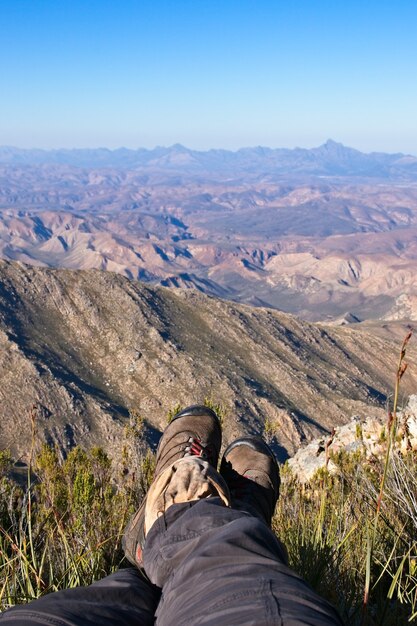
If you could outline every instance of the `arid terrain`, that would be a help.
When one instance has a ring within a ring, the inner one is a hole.
[[[225,407],[224,430],[226,442],[242,433],[263,433],[269,437],[279,458],[283,459],[314,437],[325,436],[334,426],[346,423],[353,416],[383,415],[387,397],[392,391],[400,343],[406,331],[402,323],[359,325],[336,327],[308,323],[278,311],[228,302],[191,290],[154,287],[110,272],[56,270],[0,261],[0,449],[11,448],[15,456],[27,460],[31,444],[31,409],[36,408],[36,438],[56,444],[63,454],[77,443],[87,446],[100,444],[113,453],[123,445],[124,426],[129,423],[129,410],[145,418],[145,438],[153,444],[166,423],[169,410],[179,403],[183,406],[209,398]],[[411,366],[404,379],[403,394],[416,391],[417,369]],[[411,343],[409,361],[416,363],[417,349]]]
[[[195,152],[179,146],[152,150],[30,151],[0,148],[0,257],[0,376],[0,448],[11,447],[15,455],[27,457],[31,439],[30,407],[35,407],[37,438],[57,444],[63,454],[77,443],[120,447],[130,410],[144,418],[146,440],[155,443],[170,410],[178,403],[184,405],[209,399],[225,406],[225,439],[247,432],[266,433],[281,460],[294,452],[300,445],[350,420],[353,415],[382,415],[393,384],[398,350],[409,324],[417,318],[417,159],[403,155],[363,154],[330,141],[315,150],[246,149],[235,153],[223,151]],[[417,372],[410,366],[403,393],[416,393]],[[417,351],[411,346],[410,358],[416,362]]]
[[[0,257],[36,265],[77,269],[102,269],[163,286],[193,288],[237,302],[276,308],[312,321],[320,320],[340,324],[369,319],[417,319],[417,158],[403,155],[364,154],[331,141],[316,149],[274,150],[263,148],[244,149],[236,152],[217,150],[198,152],[179,146],[149,150],[85,150],[37,151],[0,148]]]

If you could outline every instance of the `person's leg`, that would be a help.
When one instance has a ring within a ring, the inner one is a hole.
[[[136,569],[130,568],[120,570],[87,587],[80,587],[51,593],[29,603],[16,606],[0,614],[0,626],[153,626],[155,617],[155,612],[160,596],[160,590],[149,582],[142,573]]]
[[[278,624],[284,626],[326,626],[343,624],[335,610],[299,577],[287,567],[285,550],[268,526],[278,497],[279,475],[274,456],[264,442],[250,438],[237,441],[228,448],[222,463],[222,473],[229,483],[235,505],[248,510],[234,510],[228,507],[232,497],[227,486],[215,469],[220,445],[215,414],[202,407],[192,407],[176,417],[167,428],[158,447],[155,478],[148,492],[146,501],[127,528],[125,542],[127,557],[143,566],[151,581],[163,589],[157,612],[157,626],[202,624],[221,626],[259,624]],[[216,450],[207,461],[206,449]]]
[[[286,553],[281,544],[263,521],[245,512],[226,508],[218,498],[208,498],[191,504],[176,504],[169,508],[163,517],[159,517],[148,533],[143,553],[144,567],[150,579],[162,589],[162,596],[156,612],[157,626],[184,625],[227,626],[272,625],[289,626],[341,626],[341,621],[335,610],[286,565]]]
[[[186,408],[175,415],[164,431],[157,448],[154,478],[154,482],[137,511],[127,525],[123,539],[123,546],[126,558],[134,565],[141,567],[142,563],[142,551],[147,530],[145,512],[149,507],[149,495],[155,494],[155,481],[166,480],[165,476],[172,477],[172,466],[180,460],[198,458],[206,463],[205,471],[216,477],[218,471],[210,471],[217,468],[221,445],[222,435],[220,422],[215,412],[206,406],[194,405]],[[189,493],[186,485],[182,485],[180,496],[175,491],[171,492],[171,503],[197,499],[197,495]],[[161,511],[165,509],[168,502],[164,502]],[[223,484],[221,491],[227,490],[227,486]],[[201,487],[197,483],[197,490]],[[203,497],[202,491],[199,497]]]

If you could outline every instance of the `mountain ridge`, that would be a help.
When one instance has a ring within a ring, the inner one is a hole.
[[[329,176],[358,176],[391,179],[402,178],[415,180],[417,176],[417,157],[400,153],[388,153],[376,152],[364,153],[329,139],[323,145],[313,148],[270,148],[262,146],[241,148],[235,151],[223,149],[199,150],[190,149],[180,144],[164,147],[130,149],[122,147],[112,150],[107,148],[83,149],[25,149],[8,146],[0,146],[0,163],[16,165],[44,165],[48,164],[69,165],[82,168],[113,167],[149,170],[157,170],[162,167],[168,170],[199,174],[214,175],[221,179],[231,174],[235,176],[258,171],[259,177],[271,174]]]
[[[209,398],[224,405],[226,412],[224,428],[226,442],[244,433],[272,433],[272,444],[280,459],[285,458],[302,444],[349,420],[352,414],[381,415],[394,375],[398,342],[359,324],[354,328],[335,328],[310,324],[274,310],[235,304],[188,290],[173,290],[137,282],[109,272],[54,270],[1,261],[0,266],[0,424],[0,448],[11,447],[15,455],[27,456],[31,439],[30,407],[37,406],[36,425],[39,439],[58,446],[64,455],[74,444],[101,445],[111,451],[123,444],[123,429],[129,422],[129,410],[134,409],[144,417],[146,440],[155,442],[165,423],[167,413],[178,402],[184,406]],[[417,376],[411,372],[407,382],[410,390],[417,384]]]

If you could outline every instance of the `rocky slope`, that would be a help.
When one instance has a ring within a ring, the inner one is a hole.
[[[78,442],[87,445],[99,443],[110,449],[120,447],[129,409],[137,409],[146,420],[146,436],[152,443],[166,423],[167,412],[178,402],[185,405],[209,398],[224,405],[227,411],[224,428],[226,442],[243,432],[262,433],[266,429],[279,456],[285,458],[305,442],[349,420],[352,414],[378,415],[392,386],[399,341],[362,325],[334,328],[309,324],[277,311],[234,304],[192,291],[151,287],[115,274],[103,272],[41,269],[3,261],[0,265],[0,448],[11,447],[13,452],[27,457],[31,439],[30,409],[36,405],[37,437],[57,444],[64,451]],[[417,375],[410,366],[407,391],[416,389]],[[416,360],[416,352],[412,346],[409,354]]]

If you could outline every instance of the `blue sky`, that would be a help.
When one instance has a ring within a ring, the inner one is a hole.
[[[219,147],[232,149],[252,145],[311,147],[331,138],[362,150],[402,151],[417,154],[417,1],[391,1],[287,0],[171,0],[0,0],[0,144],[24,147],[151,147],[179,142],[196,149]]]

